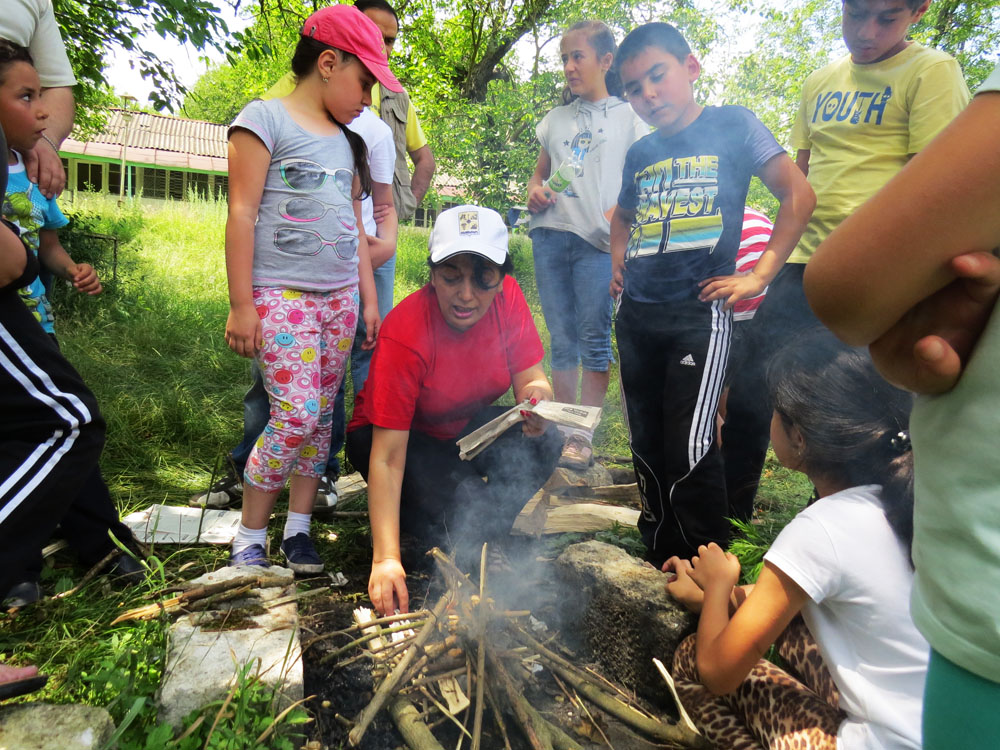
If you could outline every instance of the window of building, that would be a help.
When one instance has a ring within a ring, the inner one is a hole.
[[[171,170],[167,172],[169,177],[168,183],[169,187],[168,192],[169,198],[176,200],[185,200],[184,183],[184,172]]]
[[[142,168],[142,188],[143,196],[147,198],[167,198],[167,170],[147,167]]]
[[[110,163],[108,173],[108,192],[119,196],[121,188],[121,163]],[[126,173],[125,195],[134,195],[136,191],[136,166],[128,165]]]
[[[214,177],[213,194],[215,198],[228,198],[228,176],[224,175],[217,175]]]
[[[188,191],[198,197],[203,199],[208,197],[209,193],[210,175],[206,173],[189,173],[187,176],[187,183]]]
[[[76,189],[82,191],[101,192],[103,185],[103,166],[101,163],[77,162],[77,184]]]

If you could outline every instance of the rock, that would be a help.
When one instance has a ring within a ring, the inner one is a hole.
[[[681,640],[695,629],[697,620],[665,592],[665,575],[621,549],[602,542],[588,541],[569,546],[556,560],[556,574],[563,585],[562,591],[575,593],[564,597],[561,628],[570,641],[576,640],[600,666],[607,677],[627,688],[657,699],[667,705],[673,705],[666,686],[650,660],[655,656],[669,666],[675,649]]]
[[[27,703],[0,708],[0,747],[21,750],[96,750],[104,747],[114,732],[115,726],[108,712],[102,708],[84,705],[52,705],[40,703]]]
[[[234,678],[247,663],[260,659],[259,670],[262,682],[280,689],[278,711],[303,697],[303,680],[296,603],[292,601],[266,610],[262,604],[295,593],[294,579],[292,571],[272,565],[261,574],[286,578],[287,585],[261,589],[241,599],[219,603],[214,610],[192,613],[181,618],[169,629],[166,674],[159,692],[160,718],[178,729],[187,714],[227,695],[232,686]],[[213,583],[248,575],[247,568],[227,568],[203,575],[191,583]]]

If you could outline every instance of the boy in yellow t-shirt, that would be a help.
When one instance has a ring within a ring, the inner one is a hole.
[[[970,94],[957,61],[945,53],[905,39],[909,30],[927,11],[931,0],[843,0],[842,32],[849,54],[812,73],[806,80],[791,138],[797,164],[808,177],[818,202],[800,242],[772,284],[752,324],[750,350],[758,352],[757,360],[734,380],[730,400],[756,406],[733,423],[732,414],[724,432],[727,485],[731,506],[752,507],[768,443],[771,409],[766,394],[765,371],[772,352],[799,332],[818,324],[802,292],[802,275],[810,256],[831,231],[899,171],[913,155],[921,150],[969,103]]]

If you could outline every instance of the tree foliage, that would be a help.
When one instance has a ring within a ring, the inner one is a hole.
[[[108,103],[110,88],[104,73],[110,56],[123,53],[127,55],[131,65],[139,70],[143,77],[151,80],[154,87],[149,100],[156,109],[170,109],[187,91],[175,76],[171,62],[163,59],[142,45],[141,37],[155,34],[164,38],[171,37],[182,43],[190,42],[196,49],[203,50],[209,47],[223,50],[228,36],[228,30],[217,6],[207,0],[53,0],[54,11],[78,82],[76,92],[78,100],[83,106]]]
[[[558,102],[563,83],[557,45],[564,29],[577,20],[599,17],[611,26],[619,40],[634,26],[653,20],[666,20],[679,26],[704,64],[696,93],[705,104],[735,103],[749,107],[786,145],[805,77],[844,50],[840,37],[840,4],[827,0],[553,0],[401,0],[395,4],[401,20],[400,34],[391,64],[421,113],[421,120],[445,182],[458,186],[464,197],[501,209],[521,200],[536,157],[535,123]],[[228,123],[248,100],[260,94],[287,70],[291,50],[304,18],[327,2],[319,0],[253,0],[254,23],[237,38],[228,64],[203,76],[184,102],[187,116]],[[1000,0],[936,0],[912,36],[956,56],[973,87],[993,68],[1000,35]],[[750,201],[764,210],[774,209],[773,200],[762,185],[752,187]]]

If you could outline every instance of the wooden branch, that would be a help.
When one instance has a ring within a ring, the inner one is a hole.
[[[485,681],[486,621],[483,612],[483,607],[486,600],[485,596],[487,572],[487,544],[483,543],[481,554],[480,579],[480,606],[477,610],[478,647],[476,671],[476,688],[474,721],[471,750],[480,750]]]
[[[491,687],[487,684],[486,689],[486,696],[489,704],[496,724],[500,731],[504,744],[505,750],[513,750],[507,733],[506,726]]]
[[[376,632],[369,633],[356,638],[347,644],[332,651],[324,655],[320,660],[321,664],[326,663],[336,657],[362,644],[385,635],[391,634],[395,632],[401,632],[425,625],[428,621],[401,624],[388,628],[380,629]],[[391,643],[386,646],[388,648],[396,644]]]
[[[601,690],[588,681],[581,680],[575,673],[551,663],[550,668],[557,672],[583,697],[603,710],[644,735],[660,741],[676,743],[686,748],[702,748],[709,749],[713,747],[704,737],[691,731],[683,725],[670,725],[648,717]]]
[[[436,625],[445,611],[451,599],[451,595],[444,595],[433,608],[429,618],[421,629],[413,643],[387,678],[381,684],[372,700],[361,712],[355,721],[356,725],[349,734],[349,742],[352,747],[358,746],[375,716],[395,691],[401,680],[419,651],[419,647],[423,645],[436,629]]]
[[[409,748],[413,750],[444,750],[433,735],[427,725],[423,722],[417,709],[407,698],[397,695],[389,705],[388,709],[395,725]]]
[[[487,659],[496,681],[503,691],[510,707],[518,721],[522,731],[533,750],[553,750],[547,735],[543,738],[535,726],[532,717],[525,709],[526,703],[520,693],[515,687],[511,678],[498,658],[493,654],[491,650],[487,650]]]
[[[531,717],[539,731],[546,733],[551,744],[554,750],[583,750],[582,747],[559,727],[547,720],[525,700],[525,709]]]
[[[119,549],[115,547],[103,558],[89,569],[78,584],[67,591],[54,595],[52,599],[59,599],[66,598],[75,594],[87,584],[91,580],[99,574],[102,570],[116,555],[121,554]],[[117,623],[117,620],[111,624]]]

